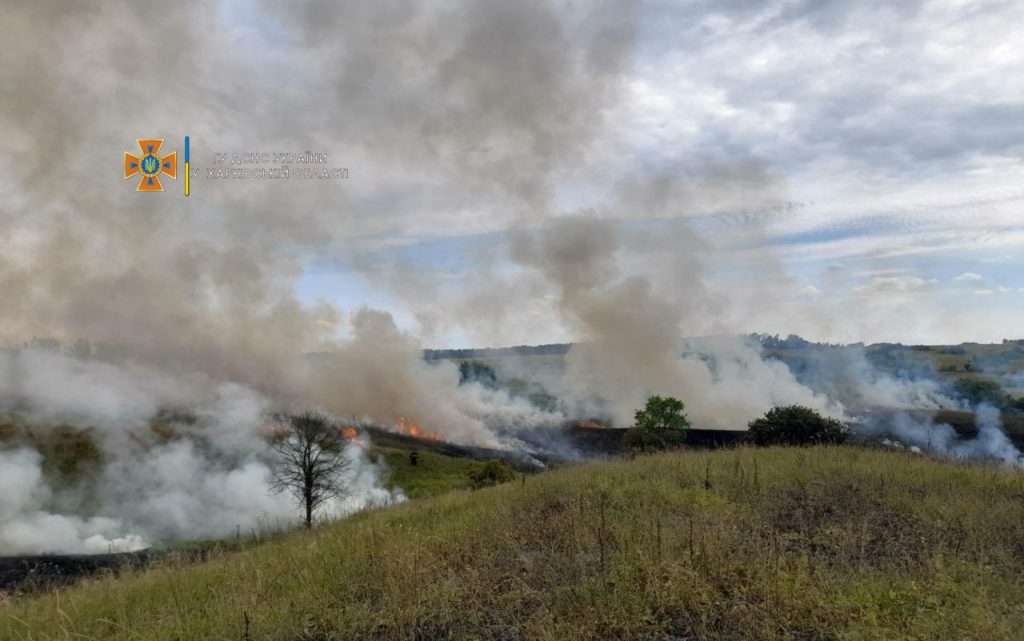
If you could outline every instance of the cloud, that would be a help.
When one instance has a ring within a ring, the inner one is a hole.
[[[976,273],[971,272],[967,272],[953,278],[953,282],[960,283],[964,283],[979,282],[983,280],[982,276]]]
[[[854,289],[861,294],[894,293],[904,294],[922,291],[935,284],[937,280],[924,278],[916,276],[876,276],[867,283]]]
[[[969,163],[975,155],[1021,157],[1020,137],[1003,137],[1020,108],[1020,79],[1003,80],[1023,58],[1018,48],[1011,46],[1013,29],[1024,10],[1004,3],[978,5],[932,2],[893,3],[875,2],[777,2],[761,3],[689,4],[679,7],[657,4],[661,22],[650,30],[663,37],[658,55],[641,77],[649,91],[663,103],[676,105],[685,125],[695,121],[697,126],[665,131],[712,148],[757,151],[791,165],[818,162],[826,158],[864,163],[888,173],[930,174],[940,166]],[[687,37],[680,38],[676,32],[683,24]]]

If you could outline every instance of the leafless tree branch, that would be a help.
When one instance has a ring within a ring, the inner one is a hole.
[[[277,455],[271,487],[274,492],[290,492],[304,510],[305,516],[304,521],[307,528],[312,526],[313,513],[329,499],[346,497],[349,493],[348,482],[353,461],[344,453],[346,442],[338,427],[330,417],[316,412],[305,412],[298,415],[287,417],[283,424],[284,430],[276,436],[272,446]]]

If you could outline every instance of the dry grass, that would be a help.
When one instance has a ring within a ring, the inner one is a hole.
[[[940,463],[904,454],[849,448],[744,450],[660,455],[627,462],[561,469],[488,490],[453,493],[371,513],[196,565],[158,567],[132,576],[91,580],[67,590],[4,606],[0,613],[1,639],[187,640],[466,639],[571,639],[1018,640],[1024,623],[1024,477],[1017,473]]]

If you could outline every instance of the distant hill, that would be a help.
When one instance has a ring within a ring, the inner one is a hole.
[[[972,405],[983,399],[1010,413],[1024,413],[1024,339],[1005,339],[999,343],[964,343],[957,345],[905,345],[900,343],[848,344],[815,343],[794,335],[784,337],[764,334],[751,334],[744,337],[760,345],[766,358],[784,362],[800,382],[814,389],[824,375],[834,375],[845,362],[852,363],[861,358],[873,371],[905,379],[930,379],[942,382],[950,397],[962,397]],[[527,345],[500,348],[442,349],[424,349],[424,358],[429,361],[450,360],[476,360],[487,364],[502,378],[527,378],[534,374],[544,382],[557,378],[563,370],[565,356],[572,347],[571,342],[531,346]],[[976,398],[975,391],[987,384],[995,384],[1006,393],[1006,397],[986,399]],[[702,341],[714,337],[696,337],[688,340],[698,349]],[[830,394],[835,390],[818,390]]]

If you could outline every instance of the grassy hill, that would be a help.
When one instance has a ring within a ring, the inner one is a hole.
[[[948,464],[900,453],[846,448],[736,450],[658,455],[625,462],[561,468],[488,490],[457,491],[370,513],[196,564],[167,563],[137,573],[89,580],[62,591],[0,605],[0,639],[192,640],[461,639],[888,639],[1019,639],[1024,617],[1024,477],[1020,473]]]
[[[71,584],[91,575],[122,571],[127,567],[141,567],[164,563],[171,557],[177,562],[194,562],[219,554],[240,551],[288,533],[282,526],[269,526],[227,538],[203,540],[160,540],[142,552],[80,555],[54,554],[0,556],[0,602],[5,595],[33,593]],[[371,427],[367,429],[372,439],[369,455],[374,461],[383,459],[387,472],[383,483],[390,489],[400,489],[408,498],[422,498],[473,487],[471,473],[479,471],[488,460],[501,460],[520,472],[537,471],[531,460],[509,452],[457,445],[440,441],[410,437]],[[44,438],[35,438],[28,441],[46,453],[45,468],[50,476],[69,480],[94,463],[99,455],[87,432],[59,428]],[[8,436],[12,439],[25,436],[24,426],[17,426]],[[418,454],[417,464],[413,465],[409,455],[414,451]],[[4,444],[4,426],[0,424],[0,445]]]

